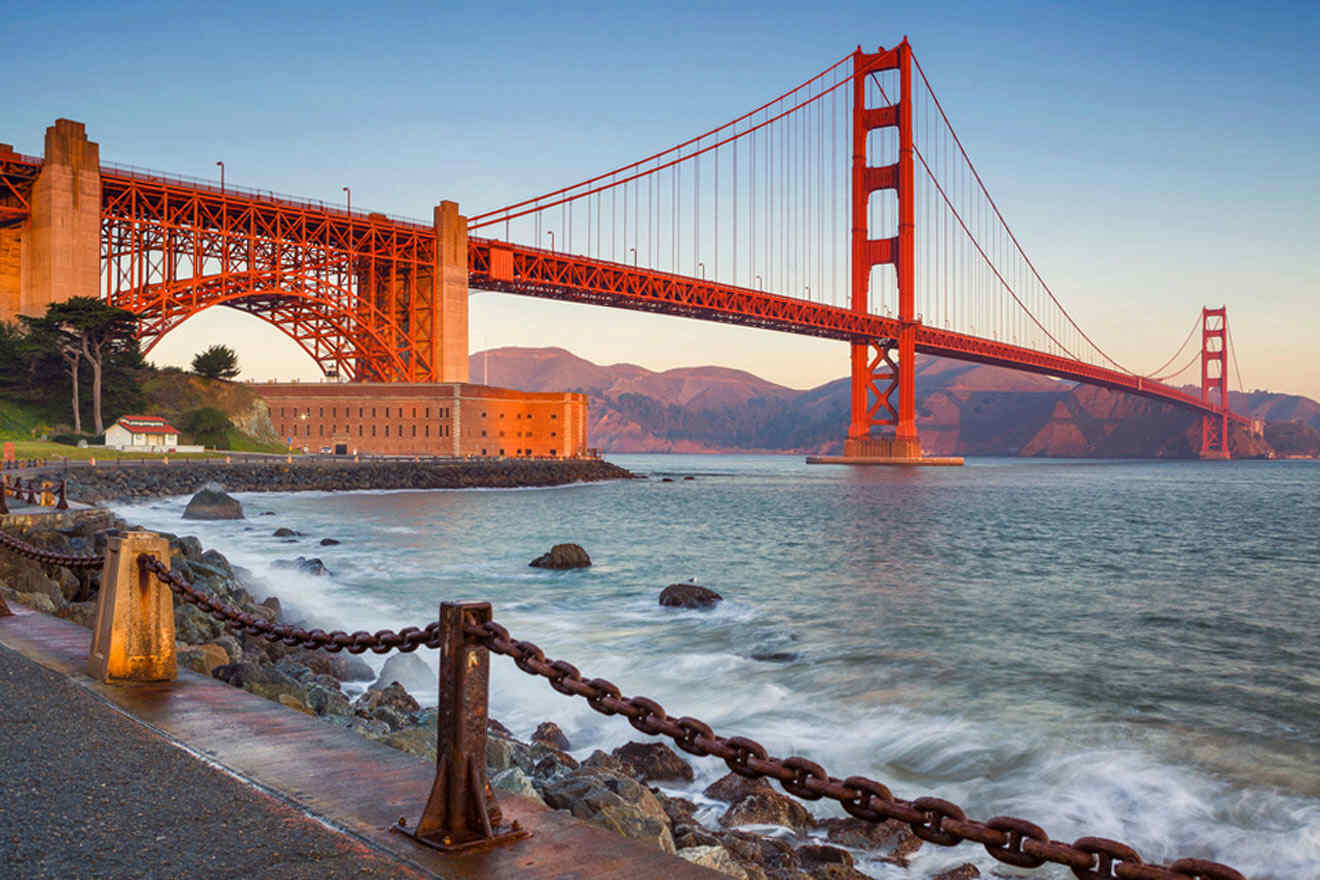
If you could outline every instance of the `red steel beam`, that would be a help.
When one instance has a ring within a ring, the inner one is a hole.
[[[700,279],[487,239],[469,237],[469,285],[475,288],[686,317],[847,341],[898,338],[902,325],[899,320]],[[956,332],[920,325],[916,329],[917,352],[1027,371],[1131,393],[1203,413],[1225,414],[1232,420],[1245,424],[1250,420],[1163,383],[1039,351]]]

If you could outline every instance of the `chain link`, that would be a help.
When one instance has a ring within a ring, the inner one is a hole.
[[[464,632],[491,651],[512,658],[519,670],[547,679],[558,692],[584,697],[593,710],[606,715],[624,715],[639,732],[670,737],[680,749],[694,755],[721,757],[732,772],[746,778],[775,778],[787,792],[809,800],[828,798],[838,801],[851,816],[875,823],[891,818],[907,824],[918,837],[938,845],[953,846],[965,841],[980,842],[995,859],[1018,867],[1033,868],[1050,862],[1069,867],[1077,877],[1086,880],[1117,878],[1121,880],[1246,880],[1232,867],[1200,859],[1181,859],[1166,867],[1144,864],[1134,850],[1119,842],[1086,836],[1071,844],[1051,840],[1041,827],[1020,818],[1001,816],[982,822],[967,818],[960,806],[938,798],[924,797],[911,801],[896,798],[885,784],[859,775],[840,780],[804,757],[772,758],[761,744],[743,737],[723,737],[702,721],[689,717],[670,719],[662,705],[645,697],[624,697],[617,685],[600,678],[586,679],[569,663],[547,659],[540,646],[512,638],[506,628],[493,621],[466,624]]]

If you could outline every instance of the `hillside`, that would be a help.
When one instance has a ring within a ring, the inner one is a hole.
[[[789,389],[742,371],[719,367],[694,367],[655,372],[633,364],[598,365],[558,348],[503,348],[475,354],[470,359],[472,380],[531,390],[575,390],[589,395],[589,442],[609,452],[722,452],[726,451],[839,452],[849,418],[849,382],[845,377],[810,390]],[[1005,369],[919,355],[916,382],[919,432],[928,455],[1020,455],[1054,457],[1194,457],[1200,446],[1200,416],[1142,398]],[[1246,414],[1269,420],[1293,419],[1320,429],[1320,404],[1294,395],[1255,392],[1233,396],[1233,405]],[[1235,429],[1229,438],[1235,455],[1266,455],[1270,447]],[[1289,442],[1306,448],[1310,435],[1294,431]]]

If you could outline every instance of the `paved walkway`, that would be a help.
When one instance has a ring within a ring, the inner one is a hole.
[[[275,876],[287,878],[430,877],[325,826],[291,805],[208,765],[120,712],[104,699],[10,649],[0,646],[0,751],[4,769],[0,776],[0,876],[11,878],[241,878]]]
[[[582,880],[613,877],[715,880],[724,876],[519,797],[500,796],[506,821],[516,820],[534,835],[528,840],[468,855],[444,855],[387,830],[400,816],[416,821],[430,791],[435,769],[416,758],[217,681],[182,669],[177,682],[134,686],[103,686],[84,675],[91,632],[63,620],[14,606],[15,615],[0,620],[0,877],[217,878],[443,877],[452,880]],[[199,754],[230,771],[226,775],[194,756]]]

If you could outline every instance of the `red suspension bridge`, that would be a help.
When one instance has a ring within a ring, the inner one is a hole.
[[[1229,334],[1225,307],[1204,309],[1176,352],[1158,369],[1142,373],[1115,361],[1075,320],[1037,270],[1001,213],[964,148],[907,40],[890,49],[852,52],[801,84],[726,124],[639,161],[464,221],[454,203],[444,203],[427,223],[102,163],[78,124],[62,120],[48,132],[45,158],[24,156],[0,145],[0,266],[8,232],[23,236],[19,311],[73,295],[65,281],[95,284],[108,301],[136,313],[146,350],[194,313],[223,304],[267,319],[296,341],[329,374],[378,381],[466,381],[468,287],[737,324],[846,341],[851,347],[852,402],[846,456],[919,460],[913,365],[918,352],[1018,369],[1132,393],[1201,413],[1203,457],[1228,457],[1230,425],[1249,422],[1228,408]],[[54,218],[94,187],[99,212],[87,220],[94,251]],[[78,251],[73,271],[42,264],[43,249]],[[1199,394],[1172,384],[1200,365]]]

